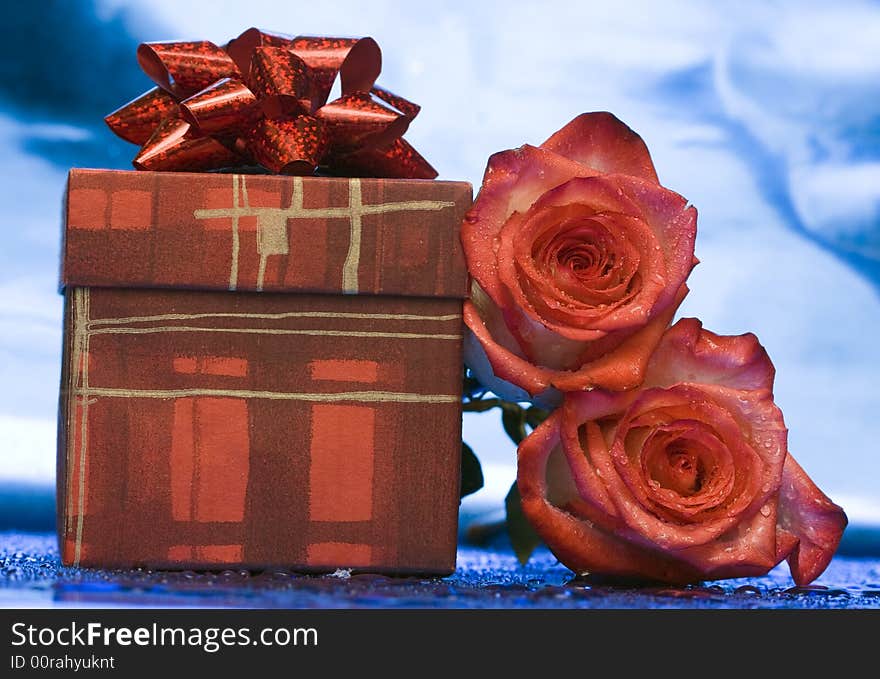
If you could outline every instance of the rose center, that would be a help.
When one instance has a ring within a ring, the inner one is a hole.
[[[605,276],[614,269],[615,255],[606,253],[594,245],[586,244],[581,246],[563,249],[559,254],[557,260],[560,266],[565,267],[575,276],[579,278],[592,278],[598,276]]]
[[[650,468],[650,477],[662,487],[669,489],[683,496],[690,496],[700,491],[705,481],[706,470],[702,460],[692,452],[681,448],[671,448],[663,455],[657,456]]]

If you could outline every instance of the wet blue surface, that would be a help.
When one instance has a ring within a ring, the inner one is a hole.
[[[112,571],[61,567],[53,535],[0,532],[0,607],[223,607],[256,608],[670,608],[880,609],[880,558],[837,557],[816,584],[806,588],[795,588],[784,565],[762,578],[746,578],[706,583],[682,588],[658,586],[612,586],[577,579],[545,550],[539,550],[526,567],[520,567],[508,551],[465,547],[459,548],[457,572],[446,578],[397,578],[366,574],[301,575],[284,570],[259,572],[237,571],[208,572]]]

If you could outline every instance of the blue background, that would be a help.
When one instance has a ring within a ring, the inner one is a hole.
[[[681,309],[718,333],[756,332],[777,366],[777,399],[789,424],[791,449],[818,484],[847,509],[853,524],[880,525],[880,458],[876,446],[880,429],[880,298],[880,7],[872,3],[615,2],[611,3],[456,2],[452,3],[351,2],[305,3],[146,0],[19,3],[7,10],[5,38],[0,43],[0,215],[0,487],[8,500],[0,524],[23,527],[50,517],[61,340],[61,300],[57,293],[61,201],[68,167],[128,167],[136,148],[117,139],[103,126],[103,116],[151,86],[134,59],[136,45],[142,40],[209,39],[221,44],[251,25],[288,34],[372,35],[384,50],[382,85],[424,106],[407,137],[447,179],[466,179],[478,186],[488,155],[498,150],[541,141],[581,111],[610,110],[641,134],[651,149],[662,183],[686,196],[700,210],[697,255],[702,262],[690,278],[691,293]],[[465,417],[464,435],[486,465],[487,487],[467,501],[470,508],[497,508],[514,474],[514,451],[492,415]]]

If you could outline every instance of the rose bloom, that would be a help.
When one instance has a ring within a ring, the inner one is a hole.
[[[508,400],[555,401],[561,392],[596,388],[626,390],[641,384],[648,359],[687,291],[685,281],[696,261],[693,256],[697,212],[679,195],[660,186],[648,150],[640,137],[610,113],[589,113],[576,118],[538,147],[527,145],[491,156],[479,194],[462,227],[462,241],[472,279],[472,299],[465,304],[464,320],[470,331],[465,342],[465,361],[484,385]]]
[[[836,549],[847,522],[844,512],[817,488],[787,450],[787,431],[780,411],[773,402],[774,367],[754,335],[719,336],[703,329],[696,319],[682,319],[665,334],[647,366],[644,386],[635,392],[619,393],[600,391],[567,394],[563,405],[519,446],[518,482],[524,513],[559,560],[576,572],[642,578],[676,583],[764,574],[786,558],[796,584],[807,585],[824,571]]]

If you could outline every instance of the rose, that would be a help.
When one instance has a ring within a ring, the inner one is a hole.
[[[706,579],[762,575],[786,557],[796,584],[806,585],[820,575],[830,561],[847,523],[845,513],[817,488],[787,450],[787,433],[782,414],[773,401],[774,366],[754,335],[719,336],[703,329],[696,319],[683,319],[665,333],[648,365],[643,386],[635,392],[615,393],[600,390],[567,394],[563,405],[521,444],[518,453],[518,483],[524,513],[556,556],[573,571],[683,583]]]
[[[563,392],[599,387],[618,391],[636,387],[642,380],[647,360],[686,293],[685,281],[696,261],[693,256],[697,212],[681,196],[660,186],[647,148],[639,136],[608,112],[580,115],[537,148],[528,145],[491,156],[479,194],[462,227],[462,241],[472,279],[472,296],[465,306],[464,319],[469,331],[465,343],[465,361],[483,384],[506,399],[552,402]]]

